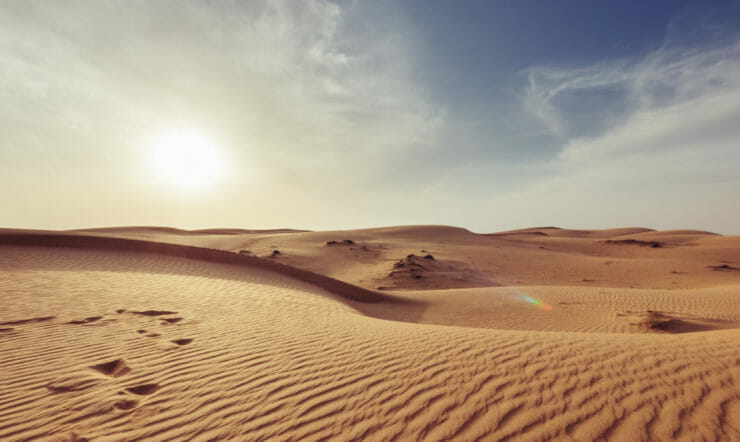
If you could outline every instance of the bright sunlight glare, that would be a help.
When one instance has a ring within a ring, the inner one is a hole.
[[[158,177],[169,184],[183,190],[191,191],[205,188],[217,180],[223,172],[224,166],[222,155],[211,140],[196,131],[190,130],[179,130],[160,134],[151,141],[150,149],[153,169]]]

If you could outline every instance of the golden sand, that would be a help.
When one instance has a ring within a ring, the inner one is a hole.
[[[156,228],[126,228],[64,233],[4,230],[0,234],[0,440],[220,440],[546,440],[740,440],[740,238],[692,231],[656,232],[641,229],[578,232],[545,227],[483,236],[452,227],[415,226],[336,232],[218,230],[195,232]]]

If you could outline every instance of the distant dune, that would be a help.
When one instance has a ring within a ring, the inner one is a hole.
[[[502,236],[520,234],[534,234],[557,237],[578,238],[608,238],[625,235],[630,235],[654,232],[652,229],[640,228],[626,228],[598,230],[571,230],[554,227],[540,227],[538,228],[531,228],[488,234],[490,236]]]
[[[124,227],[57,232],[0,229],[0,440],[94,440],[445,440],[740,440],[740,270],[740,238],[699,231],[654,231],[649,229],[567,230],[549,226],[483,235],[450,226],[403,226],[341,231],[210,229],[195,231],[156,227]]]
[[[70,230],[70,232],[109,233],[123,233],[154,234],[170,234],[183,235],[192,234],[197,235],[210,234],[219,235],[217,234],[229,235],[263,233],[285,233],[306,232],[306,230],[288,229],[269,229],[259,230],[245,229],[219,228],[192,230],[187,230],[169,227],[145,226],[133,226],[129,227],[108,227]]]

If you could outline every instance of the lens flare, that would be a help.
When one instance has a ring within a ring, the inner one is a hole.
[[[524,298],[526,301],[544,310],[548,311],[552,310],[552,306],[543,302],[542,300],[539,300],[526,295],[525,294]]]

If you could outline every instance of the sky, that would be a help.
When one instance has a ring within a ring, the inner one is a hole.
[[[740,235],[740,1],[611,0],[387,1],[59,1],[0,0],[0,227],[55,229],[133,225],[205,227],[344,229],[392,225],[447,224],[485,233],[534,226],[594,229],[633,226],[661,229],[697,229]]]

